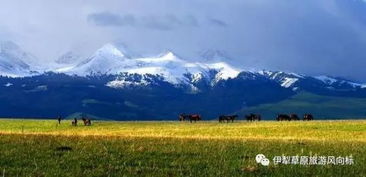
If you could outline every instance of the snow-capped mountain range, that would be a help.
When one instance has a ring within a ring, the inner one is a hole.
[[[213,118],[223,114],[239,113],[257,106],[265,104],[279,104],[283,101],[292,100],[294,96],[301,95],[307,104],[295,104],[289,106],[305,106],[304,110],[309,112],[318,111],[318,115],[325,117],[364,116],[365,103],[361,101],[366,97],[366,85],[341,78],[326,76],[310,76],[288,72],[261,70],[245,70],[233,66],[229,64],[231,60],[225,52],[214,50],[208,50],[201,53],[200,62],[192,62],[198,60],[187,60],[171,51],[166,51],[160,54],[148,56],[134,54],[121,45],[107,44],[97,50],[89,57],[83,59],[74,52],[67,52],[54,62],[43,65],[37,65],[29,61],[38,61],[35,57],[24,51],[13,42],[2,42],[0,46],[0,96],[2,100],[0,104],[0,117],[49,117],[60,115],[72,117],[80,113],[84,113],[98,117],[122,120],[173,119],[180,113],[186,112],[199,113],[206,117]],[[352,102],[341,104],[340,108],[347,108],[348,112],[340,114],[334,111],[334,106],[343,103],[344,96]],[[279,111],[273,109],[269,116],[273,116],[279,112],[285,112],[283,105],[279,105]],[[323,105],[317,102],[328,99],[332,100],[329,104]],[[270,110],[266,109],[256,109],[260,113]],[[312,97],[306,94],[318,95],[321,99]],[[294,107],[293,111],[303,110],[302,108]],[[356,104],[351,107],[347,104]]]
[[[210,77],[210,72],[213,70],[217,71],[216,80],[235,78],[240,72],[240,70],[229,65],[223,62],[209,63],[188,62],[182,59],[172,52],[168,51],[153,57],[146,57],[132,58],[127,54],[120,50],[115,46],[111,44],[107,44],[98,50],[90,57],[80,63],[73,66],[69,66],[64,68],[59,68],[55,71],[73,75],[85,76],[90,75],[115,74],[125,73],[132,74],[138,74],[144,76],[150,75],[157,76],[161,76],[166,81],[173,84],[188,84],[197,81],[201,79]],[[116,85],[120,85],[123,83],[127,83],[119,76],[120,82],[115,81]],[[142,83],[146,82],[141,81]]]
[[[22,50],[15,44],[11,42],[2,42],[0,45],[0,75],[12,77],[24,77],[36,75],[47,72],[63,73],[69,75],[85,76],[110,75],[117,75],[115,79],[105,84],[110,87],[117,88],[127,87],[133,85],[145,86],[153,83],[152,77],[158,77],[163,80],[174,85],[189,85],[193,88],[195,83],[203,81],[210,85],[214,85],[222,80],[235,79],[242,73],[246,73],[255,78],[265,78],[276,82],[282,87],[296,90],[306,81],[311,81],[320,85],[328,89],[362,89],[366,88],[365,84],[355,82],[344,79],[327,76],[320,76],[312,77],[294,73],[262,70],[258,71],[247,71],[234,67],[227,63],[228,58],[224,51],[212,50],[208,50],[201,53],[204,62],[193,62],[182,59],[172,51],[167,51],[161,54],[150,57],[132,57],[124,47],[115,45],[110,43],[103,46],[90,56],[81,62],[75,63],[80,57],[71,52],[66,53],[56,60],[54,65],[50,67],[45,66],[41,67],[32,66],[24,61],[35,60],[35,57]],[[130,79],[131,75],[141,75],[138,79]]]

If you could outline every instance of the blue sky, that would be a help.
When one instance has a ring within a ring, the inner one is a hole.
[[[314,75],[325,74],[366,81],[366,4],[363,0],[224,0],[132,0],[60,0],[56,1],[40,0],[1,0],[0,11],[0,40],[11,40],[38,57],[40,61],[47,61],[54,60],[63,53],[73,50],[85,56],[89,55],[103,44],[110,42],[120,42],[136,53],[147,54],[157,54],[166,50],[172,50],[181,56],[190,60],[198,60],[198,55],[201,51],[210,49],[221,50],[228,54],[231,58],[229,62],[246,69],[259,69],[282,70]]]

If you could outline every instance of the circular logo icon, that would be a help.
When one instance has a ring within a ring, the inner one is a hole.
[[[261,160],[261,164],[264,166],[268,166],[270,162],[269,159],[265,158]]]
[[[261,154],[257,154],[259,155],[256,155],[256,161],[257,163],[261,163],[262,159],[265,159],[266,158],[265,155]]]

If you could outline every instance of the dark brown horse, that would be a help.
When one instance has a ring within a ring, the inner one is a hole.
[[[180,114],[178,119],[180,120],[178,121],[184,121],[189,119],[189,115],[182,113],[184,114]]]
[[[87,118],[85,118],[83,117],[82,119],[84,123],[85,126],[91,126],[91,120]]]
[[[62,118],[60,115],[57,119],[58,120],[58,124],[61,124]]]
[[[295,121],[300,120],[297,114],[291,114],[290,116],[290,120]]]
[[[314,120],[314,118],[312,114],[305,114],[303,120],[305,121],[309,121]]]
[[[75,126],[77,126],[77,123],[78,121],[75,117],[73,121],[72,120],[72,125]]]
[[[225,120],[228,124],[231,120],[231,122],[235,122],[233,121],[238,118],[238,115],[223,115],[219,116],[219,122],[225,122]]]
[[[197,122],[195,121],[200,121],[201,120],[201,116],[198,114],[191,114],[193,115],[189,115],[189,119],[192,124],[192,121]]]
[[[276,119],[278,121],[290,121],[291,119],[289,115],[285,114],[279,114]]]
[[[250,115],[245,115],[245,119],[248,121],[261,121],[261,115],[257,114],[248,114]]]

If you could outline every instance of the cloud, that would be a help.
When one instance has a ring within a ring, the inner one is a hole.
[[[204,0],[194,1],[172,0],[103,0],[76,0],[62,1],[34,0],[30,2],[22,0],[2,0],[0,8],[0,39],[12,40],[21,47],[37,56],[41,62],[50,62],[70,50],[85,56],[89,56],[102,45],[109,42],[120,41],[127,44],[131,50],[144,55],[155,55],[166,49],[172,49],[181,56],[192,61],[199,60],[197,54],[204,49],[218,49],[227,52],[231,57],[230,62],[238,67],[289,71],[315,75],[320,74],[326,74],[352,78],[365,81],[366,69],[366,4],[361,0],[330,0],[324,1],[314,0],[298,1],[278,0],[274,1],[262,0]]]
[[[103,12],[99,13],[93,13],[89,15],[88,16],[87,18],[88,22],[92,23],[98,26],[131,26],[135,25],[135,17],[132,15],[119,15],[108,12]]]
[[[181,24],[179,20],[179,19],[174,16],[166,16],[162,17],[150,16],[144,16],[143,18],[142,16],[141,22],[143,26],[144,27],[152,29],[161,30],[171,30],[177,26]]]
[[[211,24],[215,26],[224,27],[228,26],[227,23],[221,20],[213,18],[209,18],[208,20],[210,23]]]
[[[150,15],[138,16],[130,14],[126,15],[122,15],[114,13],[108,12],[102,12],[98,13],[92,13],[87,16],[87,21],[92,24],[97,26],[106,27],[128,27],[126,26],[135,27],[140,27],[158,30],[171,30],[175,28],[188,27],[195,27],[199,26],[198,21],[194,16],[186,16],[178,17],[172,14],[162,15]]]

